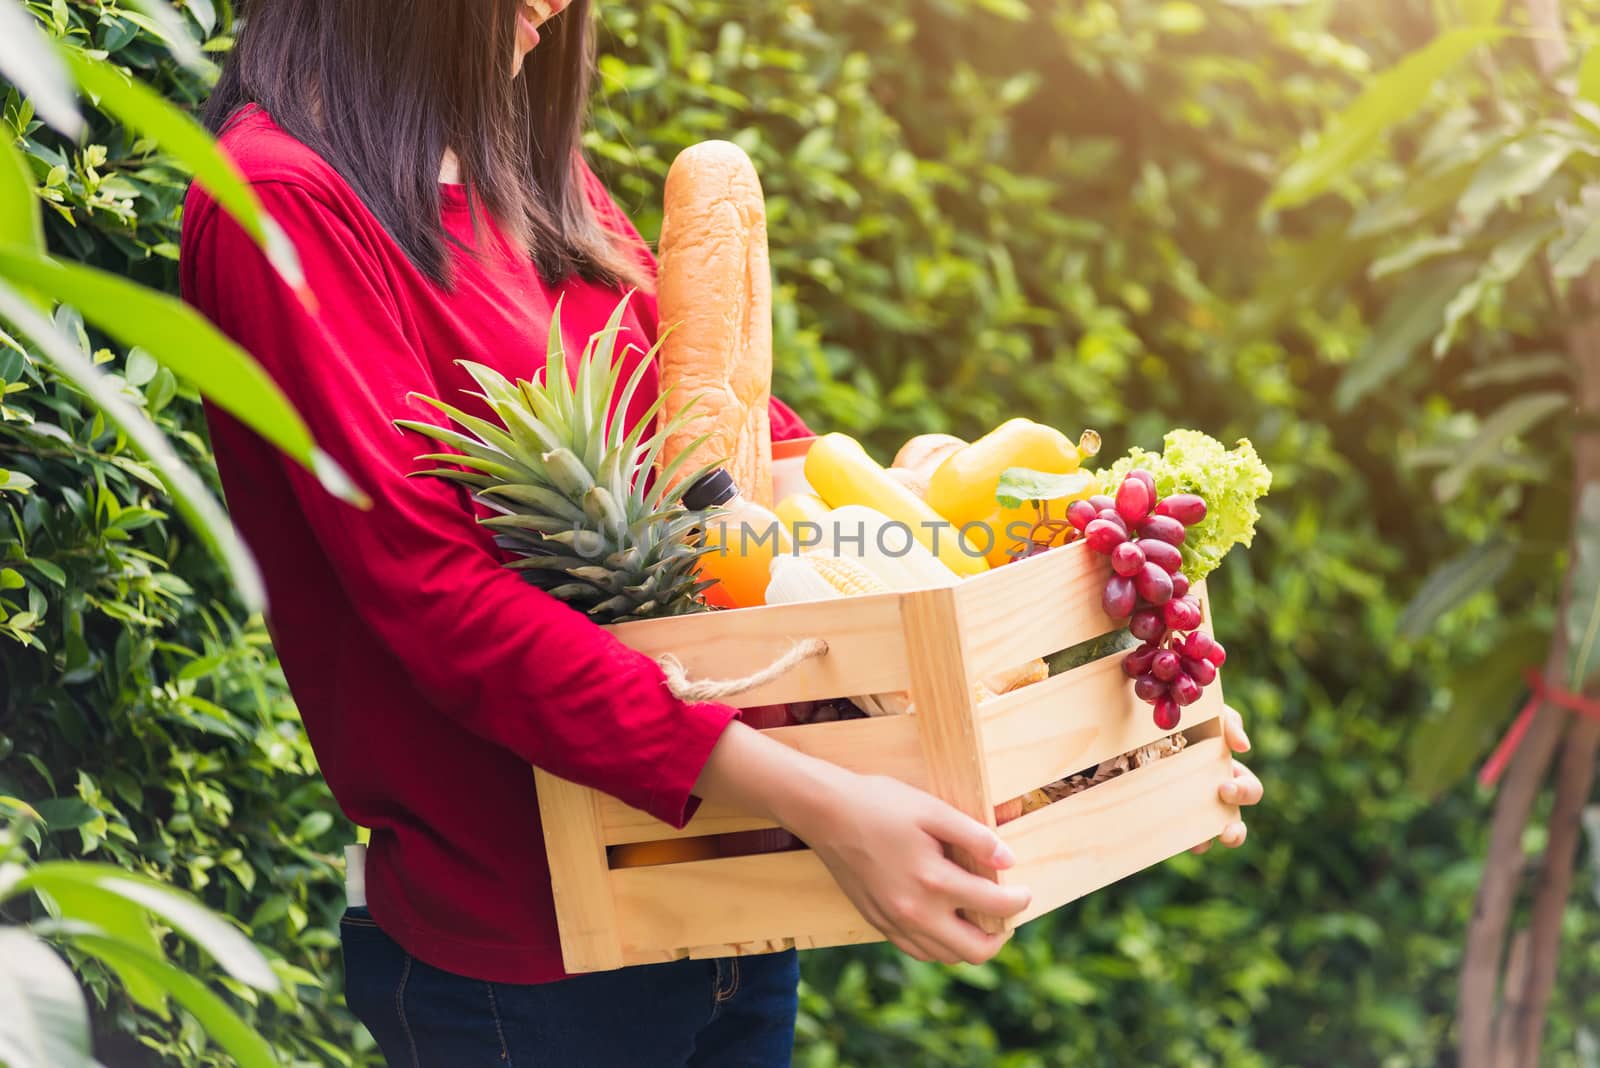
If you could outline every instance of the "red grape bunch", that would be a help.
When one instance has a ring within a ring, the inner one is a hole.
[[[1134,680],[1138,698],[1154,706],[1154,721],[1162,730],[1174,730],[1181,719],[1181,708],[1197,701],[1227,657],[1222,645],[1200,628],[1202,613],[1198,600],[1189,593],[1190,581],[1182,572],[1181,546],[1188,528],[1204,520],[1208,506],[1201,497],[1187,493],[1158,498],[1153,476],[1145,469],[1135,469],[1126,476],[1114,496],[1098,495],[1071,503],[1066,515],[1091,550],[1110,557],[1113,573],[1104,590],[1102,606],[1112,619],[1126,619],[1133,635],[1144,643],[1123,660],[1124,671]]]

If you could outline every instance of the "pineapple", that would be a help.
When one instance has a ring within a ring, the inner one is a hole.
[[[518,556],[507,566],[520,571],[531,583],[603,624],[706,610],[699,594],[711,583],[700,580],[694,531],[704,526],[708,513],[684,509],[680,497],[705,469],[675,483],[673,476],[704,439],[695,441],[650,479],[667,438],[692,410],[692,405],[652,430],[665,397],[659,398],[631,431],[608,415],[615,394],[615,411],[623,414],[657,352],[653,348],[624,385],[615,348],[629,297],[624,297],[604,329],[590,337],[572,378],[567,373],[558,306],[552,318],[543,381],[511,381],[487,366],[462,361],[496,420],[479,419],[437,398],[420,397],[452,420],[454,429],[406,419],[398,423],[457,451],[425,454],[418,459],[444,465],[417,473],[462,484],[497,514],[480,520],[494,530],[497,544]]]

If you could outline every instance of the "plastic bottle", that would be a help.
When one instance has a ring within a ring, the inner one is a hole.
[[[764,605],[772,560],[791,551],[791,542],[775,512],[743,497],[729,474],[720,468],[701,477],[683,495],[684,506],[692,510],[718,510],[707,522],[702,541],[708,550],[700,559],[700,576],[717,581],[702,594],[708,603],[724,609]]]

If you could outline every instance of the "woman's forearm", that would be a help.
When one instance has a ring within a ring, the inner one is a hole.
[[[693,791],[695,796],[770,820],[804,839],[830,818],[829,811],[845,801],[849,774],[835,765],[800,752],[770,738],[736,720],[723,733],[702,770]]]

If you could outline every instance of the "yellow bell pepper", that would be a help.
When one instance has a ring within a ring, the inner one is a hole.
[[[1008,468],[1021,467],[1053,474],[1066,474],[1078,470],[1081,461],[1078,446],[1059,431],[1026,419],[1011,419],[968,446],[953,453],[935,470],[929,482],[927,502],[935,511],[958,526],[985,520],[996,511],[995,493],[1001,475]]]
[[[820,437],[807,453],[804,472],[807,481],[824,501],[835,508],[851,505],[865,505],[906,526],[916,540],[930,549],[936,557],[959,576],[969,576],[989,570],[983,554],[962,547],[957,528],[902,484],[894,480],[853,438],[836,433]]]

